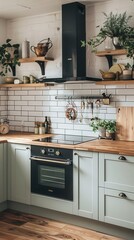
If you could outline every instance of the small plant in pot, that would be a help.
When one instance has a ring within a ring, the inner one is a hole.
[[[132,16],[127,16],[127,14],[126,12],[118,14],[119,13],[113,14],[111,11],[109,15],[108,15],[105,13],[103,13],[105,17],[105,20],[102,26],[97,26],[97,28],[100,28],[99,33],[95,36],[91,38],[86,42],[87,41],[81,41],[82,45],[82,47],[85,47],[87,45],[91,46],[92,50],[92,52],[94,52],[98,49],[96,48],[105,41],[107,37],[111,38],[112,41],[115,48],[118,49],[123,48],[124,46],[124,42],[126,39],[128,35],[128,32],[132,32],[133,30],[134,29],[129,26],[129,21]],[[127,45],[128,47],[128,44]]]
[[[106,138],[115,140],[116,126],[116,121],[114,120],[107,120],[106,125]]]
[[[11,67],[11,64],[14,68],[16,65],[20,66],[19,57],[19,46],[21,45],[17,44],[11,44],[11,39],[7,39],[5,43],[0,46],[0,62],[2,69],[1,73],[0,71],[0,76],[5,76],[9,70],[10,73],[11,71],[10,65]]]
[[[104,138],[106,137],[106,122],[107,124],[106,120],[99,119],[98,117],[94,117],[96,118],[92,118],[91,121],[90,125],[93,129],[94,132],[98,131],[99,133],[99,137]]]

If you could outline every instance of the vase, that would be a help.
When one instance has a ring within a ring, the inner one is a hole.
[[[101,138],[105,138],[106,136],[106,129],[103,127],[99,127],[98,130],[100,139]]]
[[[112,38],[108,37],[107,37],[104,42],[104,46],[105,50],[112,50],[113,46],[112,42]]]
[[[115,140],[115,132],[112,132],[106,131],[106,138],[110,139]]]
[[[113,37],[112,40],[113,46],[114,44],[115,49],[122,49],[123,47],[121,42],[119,38],[117,37]]]

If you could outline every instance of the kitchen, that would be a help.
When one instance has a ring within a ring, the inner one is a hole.
[[[104,92],[112,95],[112,100],[110,106],[103,105],[99,110],[95,109],[93,113],[103,119],[116,119],[116,109],[120,106],[133,106],[133,85],[116,85],[101,86],[86,82],[82,83],[77,82],[72,84],[60,84],[43,88],[24,88],[20,89],[12,88],[7,89],[3,88],[0,90],[1,98],[1,116],[8,116],[11,130],[34,132],[34,121],[44,121],[45,116],[50,117],[51,123],[52,133],[87,136],[97,136],[97,133],[93,133],[88,120],[92,115],[92,109],[84,110],[82,122],[81,123],[77,118],[76,121],[71,121],[65,118],[65,107],[68,103],[68,100],[55,100],[55,96],[64,95],[74,96],[77,95],[100,95]],[[55,13],[46,14],[9,20],[6,21],[2,19],[0,23],[3,33],[3,38],[7,36],[17,42],[22,43],[25,39],[29,40],[31,45],[36,45],[41,40],[45,38],[50,37],[54,45],[50,50],[49,54],[54,58],[54,61],[47,63],[45,71],[47,77],[62,76],[61,67],[61,58],[62,54],[61,43],[61,15],[59,11]],[[95,28],[95,27],[102,18],[102,11],[114,11],[115,7],[115,2],[111,1],[107,1],[105,2],[100,2],[90,5],[87,9],[87,39],[89,34],[89,29]],[[90,53],[91,57],[87,56],[87,75],[90,76],[100,77],[98,69],[107,70],[108,65],[106,59],[97,57],[87,51],[89,56]],[[21,64],[21,67],[17,67],[17,77],[33,74],[37,77],[41,77],[41,73],[39,67],[36,63]],[[133,2],[127,3],[125,1],[121,1],[122,7],[121,11],[123,12],[128,8],[128,13],[133,15]],[[120,1],[116,2],[116,11],[120,11]],[[126,61],[125,56],[121,56],[121,62]],[[80,101],[78,101],[76,105],[80,106]],[[97,19],[95,18],[96,14],[99,14]],[[7,30],[5,30],[7,25]]]

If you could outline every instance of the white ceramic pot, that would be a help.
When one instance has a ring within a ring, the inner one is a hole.
[[[101,138],[105,138],[106,136],[106,129],[103,127],[99,127],[98,130],[100,139]]]
[[[127,80],[132,79],[132,70],[126,69],[124,70],[123,71],[123,79],[125,80],[129,79]]]

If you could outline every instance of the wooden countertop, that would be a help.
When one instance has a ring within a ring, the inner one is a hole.
[[[125,155],[133,155],[134,157],[134,141],[130,142],[130,141],[108,140],[103,139],[99,139],[75,145],[60,144],[54,143],[38,142],[34,141],[35,139],[48,137],[53,135],[51,134],[35,135],[35,134],[23,132],[11,132],[6,135],[0,135],[0,143],[5,142],[22,144],[35,145],[43,146],[47,146],[63,148],[68,148],[76,150],[90,151],[97,152],[101,152],[118,154]]]

